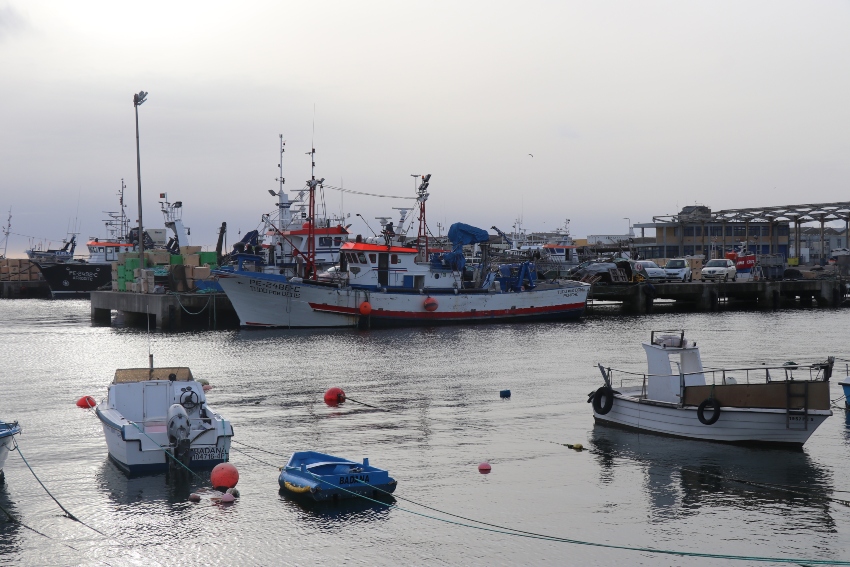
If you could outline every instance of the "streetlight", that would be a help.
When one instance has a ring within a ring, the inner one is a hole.
[[[148,93],[141,90],[138,94],[134,94],[133,100],[135,113],[137,153],[138,198],[139,228],[138,236],[139,240],[139,248],[140,266],[143,270],[145,268],[144,249],[144,238],[142,214],[142,194],[141,187],[140,164],[139,134],[138,113],[138,107],[145,102]]]
[[[623,217],[623,219],[628,221],[628,229],[627,233],[630,237],[632,233],[632,228],[631,221],[629,217]]]
[[[623,217],[623,219],[628,221],[627,241],[628,245],[629,253],[629,258],[632,258],[633,254],[632,253],[632,232],[631,221],[629,217]]]

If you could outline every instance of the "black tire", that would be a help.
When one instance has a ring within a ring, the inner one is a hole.
[[[595,413],[602,415],[608,414],[613,405],[614,397],[614,393],[612,389],[606,386],[603,386],[596,390],[593,397],[592,403]]]
[[[693,276],[691,272],[688,277],[688,281],[689,283],[693,281]]]
[[[723,278],[723,282],[727,282],[729,278],[728,275],[728,273],[725,273]]]
[[[721,411],[719,402],[713,398],[708,398],[699,405],[697,411],[697,416],[700,422],[705,425],[712,425],[718,421]],[[705,414],[705,410],[710,404],[712,413],[710,419],[706,419]]]
[[[737,272],[732,278],[732,282],[736,282],[737,278]]]

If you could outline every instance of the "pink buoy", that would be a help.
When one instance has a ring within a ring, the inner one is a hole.
[[[491,466],[488,462],[483,462],[479,464],[478,469],[481,474],[489,474],[491,471]]]
[[[328,405],[334,407],[346,401],[346,397],[344,391],[340,388],[336,387],[332,387],[325,392],[324,397],[324,402]]]
[[[229,463],[220,463],[213,468],[210,479],[214,488],[224,490],[235,487],[239,479],[239,474],[237,468],[233,465]]]
[[[85,396],[78,399],[75,405],[80,408],[94,408],[97,404],[96,400],[91,396]]]
[[[225,493],[220,497],[219,501],[222,503],[232,503],[235,501],[235,497],[231,494],[229,493]]]
[[[206,392],[212,389],[214,387],[210,386],[212,385],[206,384],[202,386],[203,391]]]

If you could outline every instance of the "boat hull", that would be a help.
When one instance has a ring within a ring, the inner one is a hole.
[[[19,426],[15,423],[5,424],[7,423],[0,422],[0,480],[2,480],[4,475],[3,469],[8,456],[15,446],[13,437],[21,431]]]
[[[810,410],[804,424],[802,416],[792,416],[789,429],[785,410],[773,409],[721,407],[720,418],[713,425],[706,425],[700,422],[697,416],[697,408],[692,406],[679,407],[673,404],[639,402],[636,398],[615,394],[613,404],[609,412],[603,415],[594,411],[594,419],[598,423],[669,436],[709,441],[744,444],[770,444],[794,446],[802,446],[814,432],[832,412],[828,410]]]
[[[579,283],[516,293],[442,290],[370,290],[292,281],[282,276],[250,272],[220,272],[219,282],[233,305],[244,327],[352,327],[361,324],[371,327],[452,324],[476,322],[507,322],[545,320],[565,320],[579,318],[584,312],[589,285]],[[436,300],[436,308],[426,309],[426,300]],[[362,309],[364,302],[368,302],[370,309],[367,316]]]
[[[45,264],[41,263],[37,264],[51,291],[54,298],[63,297],[84,297],[103,286],[110,284],[111,280],[111,265],[107,263],[70,263]]]
[[[279,484],[282,492],[296,498],[303,498],[319,502],[364,497],[370,499],[386,497],[393,493],[397,485],[396,481],[390,477],[388,471],[369,465],[366,458],[362,464],[331,455],[309,451],[294,453],[287,465],[283,468],[279,477]]]

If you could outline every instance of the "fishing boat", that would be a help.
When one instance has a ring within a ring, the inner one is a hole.
[[[5,476],[3,469],[8,455],[15,447],[14,435],[20,434],[21,428],[17,422],[6,422],[0,421],[0,484],[4,481]]]
[[[97,405],[96,413],[102,424],[110,459],[127,474],[138,474],[167,471],[171,460],[178,460],[190,469],[206,469],[228,460],[233,429],[231,423],[208,407],[202,385],[195,381],[189,368],[183,367],[118,369],[108,390],[108,396]]]
[[[58,262],[37,262],[38,267],[47,283],[54,298],[67,297],[86,297],[93,291],[110,286],[112,279],[111,264],[119,259],[119,253],[134,252],[138,250],[138,227],[131,229],[129,217],[126,215],[123,194],[125,187],[122,179],[122,187],[120,193],[120,212],[106,212],[108,218],[104,221],[107,234],[106,238],[92,237],[87,243],[89,259]],[[167,245],[163,239],[158,243],[145,231],[145,251],[164,247],[175,253],[179,253],[179,247],[188,245],[188,230],[182,224],[182,202],[168,202],[166,193],[160,195],[164,200],[161,204],[162,212],[165,218],[165,226],[173,231],[173,235]],[[164,234],[164,229],[159,229]]]
[[[341,244],[339,268],[320,277],[314,249],[299,253],[299,274],[294,277],[264,271],[261,267],[246,267],[242,258],[235,269],[215,271],[219,283],[231,302],[244,327],[326,327],[431,325],[450,323],[561,320],[580,317],[584,312],[589,285],[579,281],[539,282],[533,261],[494,265],[488,260],[489,234],[484,230],[460,223],[451,226],[448,235],[454,247],[448,252],[435,252],[429,246],[425,212],[430,175],[422,176],[417,197],[420,210],[418,235],[415,241],[399,240],[398,235],[385,229],[380,243],[358,240]],[[463,254],[463,246],[477,244],[482,249],[482,262],[468,269]],[[324,180],[313,177],[307,183],[307,191],[313,194]],[[310,222],[305,224],[309,235],[316,233]],[[313,218],[315,199],[311,196],[310,218]]]
[[[303,497],[317,501],[338,500],[362,496],[370,498],[385,496],[394,492],[398,482],[389,476],[388,471],[371,466],[367,457],[360,463],[332,455],[311,451],[300,451],[293,454],[279,476],[279,483],[282,490],[291,495],[298,497]]]
[[[835,359],[840,361],[844,366],[844,371],[845,377],[837,383],[842,387],[844,398],[846,408],[850,408],[850,359]]]
[[[72,261],[74,256],[76,245],[76,234],[72,234],[69,240],[63,240],[63,248],[43,250],[35,247],[24,251],[28,258],[37,262],[52,263],[62,263]]]
[[[704,368],[696,342],[686,339],[684,331],[652,331],[649,342],[642,345],[647,359],[647,372],[632,372],[599,366],[605,384],[590,394],[588,402],[592,403],[595,422],[679,437],[719,442],[772,444],[802,446],[832,412],[830,408],[829,383],[835,358],[806,364],[790,362],[777,366],[760,366],[745,368]]]

